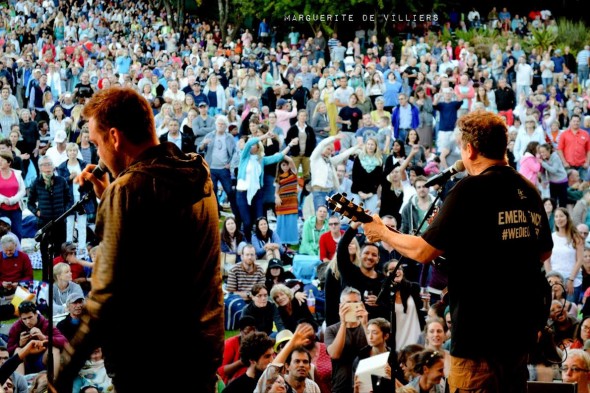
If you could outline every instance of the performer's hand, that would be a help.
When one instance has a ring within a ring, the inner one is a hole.
[[[103,193],[105,189],[109,186],[110,182],[109,177],[107,172],[101,178],[97,178],[92,172],[98,165],[88,164],[84,169],[73,181],[81,186],[87,181],[91,182],[94,187],[94,191],[97,198],[101,199]]]
[[[377,242],[381,240],[381,234],[385,227],[381,219],[377,214],[372,214],[373,222],[365,223],[363,225],[364,233],[367,239],[371,242]]]

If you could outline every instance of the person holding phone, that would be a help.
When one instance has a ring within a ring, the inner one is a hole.
[[[340,297],[339,313],[340,321],[332,325],[326,327],[324,335],[324,341],[328,353],[332,360],[332,393],[351,393],[353,385],[352,377],[353,375],[353,362],[359,354],[361,349],[368,345],[365,332],[368,326],[368,313],[362,301],[361,292],[353,287],[347,286],[342,291]]]

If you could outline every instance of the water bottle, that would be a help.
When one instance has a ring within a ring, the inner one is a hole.
[[[312,314],[315,314],[315,297],[311,288],[309,290],[307,298],[307,305],[309,309]]]

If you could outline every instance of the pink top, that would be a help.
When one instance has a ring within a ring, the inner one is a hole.
[[[529,180],[536,186],[538,182],[538,175],[541,169],[541,165],[538,159],[530,153],[526,152],[520,161],[520,166],[519,171],[523,176]]]

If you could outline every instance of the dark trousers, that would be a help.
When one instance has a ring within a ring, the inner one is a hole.
[[[230,169],[210,169],[211,174],[211,178],[213,183],[215,195],[217,196],[218,188],[218,182],[220,182],[224,191],[227,195],[231,208],[232,212],[234,215],[238,229],[241,221],[238,206],[236,202],[236,196],[235,191],[233,187]],[[220,213],[222,210],[218,199],[218,209]]]
[[[259,189],[254,196],[250,204],[248,203],[247,196],[247,191],[237,191],[236,196],[237,203],[243,225],[243,232],[248,241],[251,242],[252,228],[257,218],[264,215],[263,204],[263,190]]]
[[[40,248],[43,267],[42,272],[42,280],[45,282],[49,282],[49,280],[53,280],[53,259],[61,253],[61,246],[66,240],[66,226],[65,221],[53,224],[50,230],[43,234],[42,240],[40,242]],[[43,220],[38,220],[38,228],[40,229],[44,228],[47,222]]]

